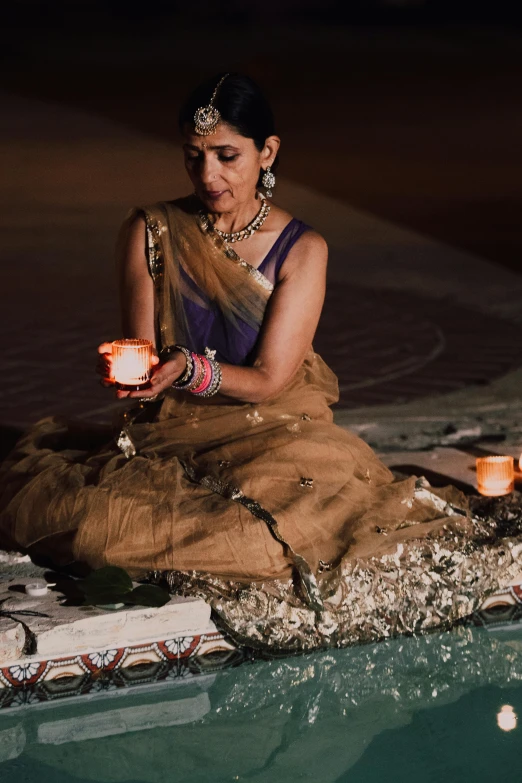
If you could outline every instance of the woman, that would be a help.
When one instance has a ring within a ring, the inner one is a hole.
[[[499,554],[499,540],[490,534],[495,525],[472,519],[455,489],[439,496],[412,477],[398,482],[363,441],[334,425],[329,405],[337,399],[337,380],[311,347],[324,297],[327,248],[322,236],[266,199],[260,185],[271,195],[280,146],[271,111],[257,86],[245,76],[226,74],[201,86],[191,95],[180,114],[186,168],[195,190],[193,196],[133,210],[121,231],[119,260],[124,336],[152,339],[158,356],[149,391],[118,392],[119,397],[141,398],[137,406],[126,413],[119,437],[89,450],[71,442],[71,429],[55,419],[44,420],[21,441],[2,471],[0,542],[61,563],[82,562],[94,568],[109,564],[122,566],[134,575],[168,580],[173,591],[203,596],[237,641],[275,650],[297,650],[380,637],[396,631],[413,631],[462,618],[517,565]],[[99,348],[104,383],[111,383],[111,344]],[[481,545],[486,534],[492,539],[489,548]]]

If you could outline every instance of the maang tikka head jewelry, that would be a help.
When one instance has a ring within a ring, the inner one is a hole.
[[[272,167],[268,166],[262,177],[262,184],[266,191],[266,196],[270,199],[272,196],[272,189],[274,188],[276,180],[275,175],[271,172],[271,168]]]
[[[194,116],[194,122],[196,134],[204,136],[210,135],[214,133],[221,118],[220,112],[215,108],[214,103],[219,89],[223,81],[231,74],[227,73],[219,81],[215,88],[208,106],[198,108]]]

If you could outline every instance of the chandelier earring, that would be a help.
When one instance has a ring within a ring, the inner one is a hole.
[[[272,191],[275,186],[276,180],[275,175],[272,173],[270,165],[264,172],[262,178],[262,184],[266,191],[266,197],[271,198],[273,194]]]

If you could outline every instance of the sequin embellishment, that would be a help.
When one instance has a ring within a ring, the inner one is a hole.
[[[257,410],[254,410],[253,414],[246,414],[246,418],[250,423],[253,426],[255,426],[262,423],[264,419],[263,418],[259,413]]]
[[[146,214],[147,235],[148,255],[148,260],[149,272],[155,284],[163,274],[163,260],[160,249],[159,239],[164,230],[158,223],[152,220],[148,214]]]

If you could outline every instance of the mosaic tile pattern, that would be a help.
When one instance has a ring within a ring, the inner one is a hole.
[[[242,660],[242,655],[221,632],[211,632],[198,635],[176,637],[147,644],[108,649],[68,657],[39,661],[23,661],[0,669],[0,708],[13,706],[77,695],[99,689],[117,688],[144,682],[153,682],[163,678],[184,677],[223,668],[228,665],[235,665]]]
[[[473,624],[485,626],[488,630],[505,629],[520,627],[522,623],[522,584],[515,584],[489,596],[484,602],[479,610],[473,615],[472,620]]]

